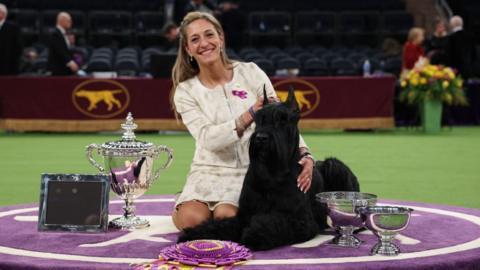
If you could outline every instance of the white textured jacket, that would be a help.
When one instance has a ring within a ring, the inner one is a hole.
[[[249,163],[248,142],[255,128],[254,124],[246,129],[242,137],[238,137],[236,130],[235,120],[255,103],[258,97],[263,96],[263,87],[265,83],[268,97],[277,96],[268,77],[255,63],[234,62],[233,77],[230,82],[222,86],[218,86],[213,89],[205,87],[196,76],[181,83],[177,86],[174,97],[175,106],[183,121],[196,142],[196,148],[193,160],[193,164],[236,168],[247,167]],[[300,136],[300,147],[306,147],[305,143]]]

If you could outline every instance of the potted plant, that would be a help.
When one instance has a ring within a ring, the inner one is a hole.
[[[425,132],[437,132],[441,130],[442,103],[458,105],[468,105],[463,88],[463,79],[458,74],[457,76],[452,68],[439,65],[426,64],[415,68],[407,72],[400,82],[402,90],[400,94],[400,100],[412,104],[419,104],[422,126]]]

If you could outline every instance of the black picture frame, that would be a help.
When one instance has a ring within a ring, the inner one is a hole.
[[[108,174],[98,174],[94,175],[86,174],[52,174],[46,173],[41,175],[41,181],[40,200],[38,222],[38,231],[50,231],[85,232],[89,233],[106,232],[108,229],[108,215],[109,195],[110,187]]]

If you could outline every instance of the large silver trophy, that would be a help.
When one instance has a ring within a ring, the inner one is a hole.
[[[169,167],[173,159],[173,151],[169,148],[163,145],[158,146],[148,142],[138,141],[135,136],[134,131],[137,127],[130,112],[129,112],[125,123],[121,124],[124,132],[121,140],[108,142],[101,145],[91,144],[87,147],[87,157],[90,163],[100,171],[109,173],[112,191],[125,201],[124,211],[124,215],[111,221],[111,225],[119,228],[128,230],[149,227],[148,221],[134,215],[135,209],[134,200],[142,195],[148,190],[150,186],[160,175],[160,171]],[[167,159],[163,165],[156,166],[154,162],[162,152],[166,153]],[[94,150],[103,157],[103,162],[104,166],[100,165],[93,157]]]
[[[396,234],[404,229],[408,226],[411,214],[413,210],[409,208],[390,206],[376,206],[372,207],[367,207],[360,209],[362,215],[365,222],[366,227],[374,233],[379,239],[376,245],[371,249],[371,255],[375,255],[394,256],[400,253],[399,247],[394,244],[393,240]]]
[[[328,210],[328,217],[331,219],[332,225],[338,233],[328,244],[344,247],[352,247],[354,248],[359,247],[362,241],[353,235],[354,230],[364,226],[362,218],[358,211],[360,207],[374,206],[377,201],[377,196],[372,194],[356,192],[347,192],[340,191],[336,192],[328,192],[318,193],[316,197],[318,201],[325,203]]]

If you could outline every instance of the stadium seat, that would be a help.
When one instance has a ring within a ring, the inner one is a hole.
[[[290,43],[291,29],[291,17],[289,12],[281,12],[269,11],[267,12],[250,12],[248,19],[248,25],[249,43],[258,46],[278,45],[285,46]]]
[[[230,59],[239,60],[242,58],[240,56],[236,54],[235,50],[234,50],[230,48],[226,48],[226,53],[227,55]]]
[[[143,11],[135,14],[134,19],[134,25],[136,36],[137,44],[143,47],[153,46],[154,45],[163,44],[164,40],[162,33],[163,27],[165,20],[163,12]]]
[[[317,58],[311,58],[306,60],[303,64],[301,71],[301,75],[304,76],[328,76],[329,72],[328,67],[326,62],[322,61]]]
[[[306,60],[314,58],[318,58],[317,56],[309,52],[304,52],[296,55],[296,59],[301,63],[304,63]]]
[[[30,46],[35,42],[39,40],[40,30],[40,14],[36,10],[28,9],[13,9],[9,11],[9,19],[15,22],[19,27],[21,32],[24,45]]]
[[[380,15],[378,12],[368,11],[346,11],[340,13],[340,20],[341,42],[343,44],[349,44],[362,45],[375,46],[379,43],[378,32],[380,20]]]
[[[87,66],[87,70],[88,72],[105,71],[112,71],[113,67],[112,66],[112,62],[107,59],[103,58],[96,58],[92,57],[89,62]]]
[[[294,57],[299,54],[305,52],[305,49],[299,46],[290,46],[292,47],[287,47],[285,50],[286,53],[293,57]]]
[[[267,59],[263,58],[258,58],[260,59],[255,59],[253,62],[259,66],[268,76],[274,76],[275,74],[275,70],[274,63],[271,61]]]
[[[118,58],[114,66],[115,71],[121,76],[124,75],[129,76],[133,76],[137,75],[138,71],[139,71],[140,67],[138,60],[135,58]]]
[[[263,49],[263,52],[266,57],[269,57],[273,55],[274,54],[283,53],[283,49],[282,51],[280,48],[273,46],[268,46]]]
[[[247,55],[253,53],[259,53],[257,54],[261,53],[255,48],[251,47],[245,47],[241,49],[238,54],[239,54],[240,57],[243,58]]]
[[[279,59],[276,63],[276,68],[277,70],[286,69],[300,69],[301,66],[299,61],[297,59],[290,57],[285,57],[281,59]]]
[[[258,52],[252,52],[247,54],[242,58],[242,59],[247,62],[249,62],[253,61],[257,59],[264,59],[265,57],[261,54]]]
[[[402,63],[402,59],[399,57],[393,57],[385,59],[384,64],[384,72],[392,74],[398,77],[401,71]]]
[[[352,61],[345,59],[338,58],[331,61],[330,67],[334,75],[343,76],[350,76],[359,75],[359,73],[356,66]]]
[[[320,44],[331,47],[337,40],[337,36],[336,32],[337,26],[336,13],[332,12],[304,11],[295,13],[295,22],[293,34],[295,43],[304,46],[315,44]]]
[[[287,54],[283,52],[278,52],[273,54],[268,57],[271,61],[275,63],[275,64],[282,59],[286,58],[290,58],[291,57]]]
[[[336,53],[332,52],[329,52],[322,55],[318,55],[319,58],[324,61],[328,64],[329,64],[333,61],[332,60],[339,58],[342,58],[342,56]]]
[[[122,47],[132,44],[132,16],[130,12],[122,11],[93,11],[89,13],[90,42],[95,46],[103,46],[108,45]]]

